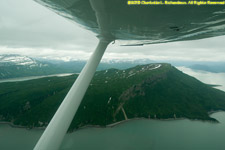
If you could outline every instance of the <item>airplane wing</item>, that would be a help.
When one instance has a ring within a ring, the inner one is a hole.
[[[200,5],[195,4],[179,5],[128,5],[129,0],[96,0],[95,4],[102,7],[97,11],[93,9],[92,3],[88,0],[36,0],[36,1],[60,15],[79,24],[83,27],[93,32],[97,35],[100,35],[102,31],[100,30],[96,15],[100,14],[104,14],[105,19],[104,26],[106,26],[105,32],[110,36],[117,40],[127,40],[123,43],[128,43],[128,45],[137,44],[148,44],[163,43],[177,41],[194,40],[218,36],[225,35],[225,5],[221,4],[213,5],[214,4]],[[180,0],[183,2],[190,2],[188,1]]]

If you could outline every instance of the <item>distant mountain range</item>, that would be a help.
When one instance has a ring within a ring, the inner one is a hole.
[[[6,54],[4,55],[0,55],[0,80],[3,79],[15,78],[19,77],[38,76],[57,74],[66,73],[79,73],[82,69],[86,63],[87,62],[82,60],[72,61],[68,61],[68,62],[57,60],[51,60],[39,58],[33,58],[26,56],[11,54]],[[140,65],[152,63],[156,63],[155,62],[148,59],[144,59],[140,60],[132,60],[128,61],[118,60],[102,61],[99,65],[97,69],[98,71],[112,68],[119,69],[126,69]],[[179,66],[184,66],[192,69],[205,71],[217,73],[220,72],[225,72],[225,63],[217,63],[207,62],[203,63],[191,62],[177,62],[173,61],[175,62],[170,62],[174,65]]]
[[[9,55],[0,55],[0,79],[4,79],[20,77],[34,76],[47,75],[53,74],[62,73],[65,71],[58,67],[57,67],[50,63],[44,62],[42,62],[26,56],[16,55],[11,54]]]
[[[100,62],[99,67],[98,65],[97,71],[104,70],[112,68],[117,69],[126,69],[137,66],[138,65],[140,65],[152,63],[154,62],[148,59],[144,59],[142,60],[129,60],[131,61],[125,60],[127,61],[120,60],[116,60],[104,61]],[[68,72],[79,73],[82,69],[86,63],[86,61],[79,60],[75,61],[67,61],[69,62],[62,61],[50,60],[46,60],[50,63],[55,64],[55,65],[64,69]]]
[[[220,73],[225,72],[225,63],[220,63],[222,64],[213,64],[209,65],[199,64],[195,64],[188,67],[195,70],[200,70],[210,72],[216,73]]]
[[[35,76],[39,76],[55,74],[66,73],[79,73],[82,69],[86,63],[86,61],[70,61],[68,62],[56,60],[49,60],[43,59],[33,58],[26,56],[11,54],[7,54],[9,55],[0,55],[0,79],[5,79],[21,77]],[[105,62],[101,62],[97,69],[98,70],[103,70],[111,68],[122,69],[126,69],[141,64],[147,64],[152,62],[152,61],[145,59],[144,60],[124,61],[120,61],[116,60]]]
[[[215,121],[217,120],[209,117],[209,111],[225,110],[225,92],[215,89],[210,86],[203,83],[194,78],[183,73],[169,64],[150,64],[146,65],[141,65],[131,68],[122,70],[114,69],[110,69],[96,72],[84,98],[70,127],[70,131],[88,125],[93,125],[104,126],[124,120],[128,119],[137,118],[164,119],[173,118],[184,118]],[[31,128],[34,127],[44,127],[47,125],[78,75],[74,75],[63,77],[50,77],[21,82],[9,83],[0,83],[0,120],[10,122],[14,124]]]

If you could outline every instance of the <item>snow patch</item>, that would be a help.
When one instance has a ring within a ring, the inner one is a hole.
[[[151,64],[150,65],[142,67],[140,71],[141,72],[149,70],[152,70],[157,69],[161,67],[161,64],[154,64],[156,65]]]
[[[8,63],[14,65],[34,65],[38,63],[34,60],[26,56],[14,55],[1,55],[0,58],[0,63]]]
[[[149,70],[152,70],[157,69],[161,67],[161,64],[156,65],[154,68],[150,68]]]
[[[109,71],[107,69],[104,74],[105,74]]]
[[[131,74],[127,77],[128,78],[135,75],[137,73],[133,73]]]
[[[107,103],[109,104],[112,98],[110,97]]]

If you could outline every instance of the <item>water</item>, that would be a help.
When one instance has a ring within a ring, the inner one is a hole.
[[[82,129],[66,135],[61,149],[66,150],[74,149],[79,150],[134,150],[138,149],[145,150],[211,150],[225,150],[225,141],[224,143],[225,135],[224,133],[225,129],[225,112],[216,112],[212,116],[220,121],[220,123],[214,123],[198,121],[191,121],[187,119],[179,120],[162,121],[158,120],[149,120],[145,119],[139,120],[132,120],[125,123],[120,124],[112,128],[90,128]],[[28,150],[32,149],[43,131],[35,129],[29,130],[18,128],[13,128],[8,125],[4,124],[0,124],[0,150],[12,150],[19,149]]]
[[[48,77],[55,77],[53,76],[58,77],[60,77],[72,75],[72,73],[66,73],[62,74],[56,74],[50,75],[40,76],[36,76],[22,77],[16,78],[6,79],[2,79],[1,78],[0,83],[9,82],[17,82],[30,80],[43,78]]]
[[[100,150],[98,149],[111,150],[125,150],[123,149],[132,150],[138,149],[147,150],[187,150],[193,149],[200,150],[205,150],[209,149],[216,150],[224,150],[225,146],[224,140],[225,136],[224,132],[225,130],[225,112],[220,112],[212,115],[222,123],[218,123],[220,124],[206,122],[185,120],[168,121],[150,120],[133,120],[123,124],[117,126],[113,128],[101,129],[92,128],[81,130],[67,136],[63,148],[67,148],[71,147],[74,149],[84,150],[93,149]]]
[[[0,150],[31,150],[34,146],[40,137],[43,131],[41,130],[30,130],[19,128],[13,128],[6,124],[0,124]]]

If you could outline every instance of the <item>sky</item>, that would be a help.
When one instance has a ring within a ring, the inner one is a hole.
[[[48,9],[32,0],[0,0],[0,54],[16,54],[49,59],[58,59],[66,61],[73,60],[87,60],[95,48],[98,42],[95,34],[83,28],[78,24],[68,20],[60,16]],[[157,44],[141,46],[121,46],[121,41],[116,41],[116,43],[109,45],[103,57],[103,60],[110,60],[115,59],[122,60],[149,59],[157,61],[166,61],[170,60],[177,61],[209,61],[218,62],[225,61],[225,36],[216,37],[200,40],[181,42],[174,42],[162,44]]]

